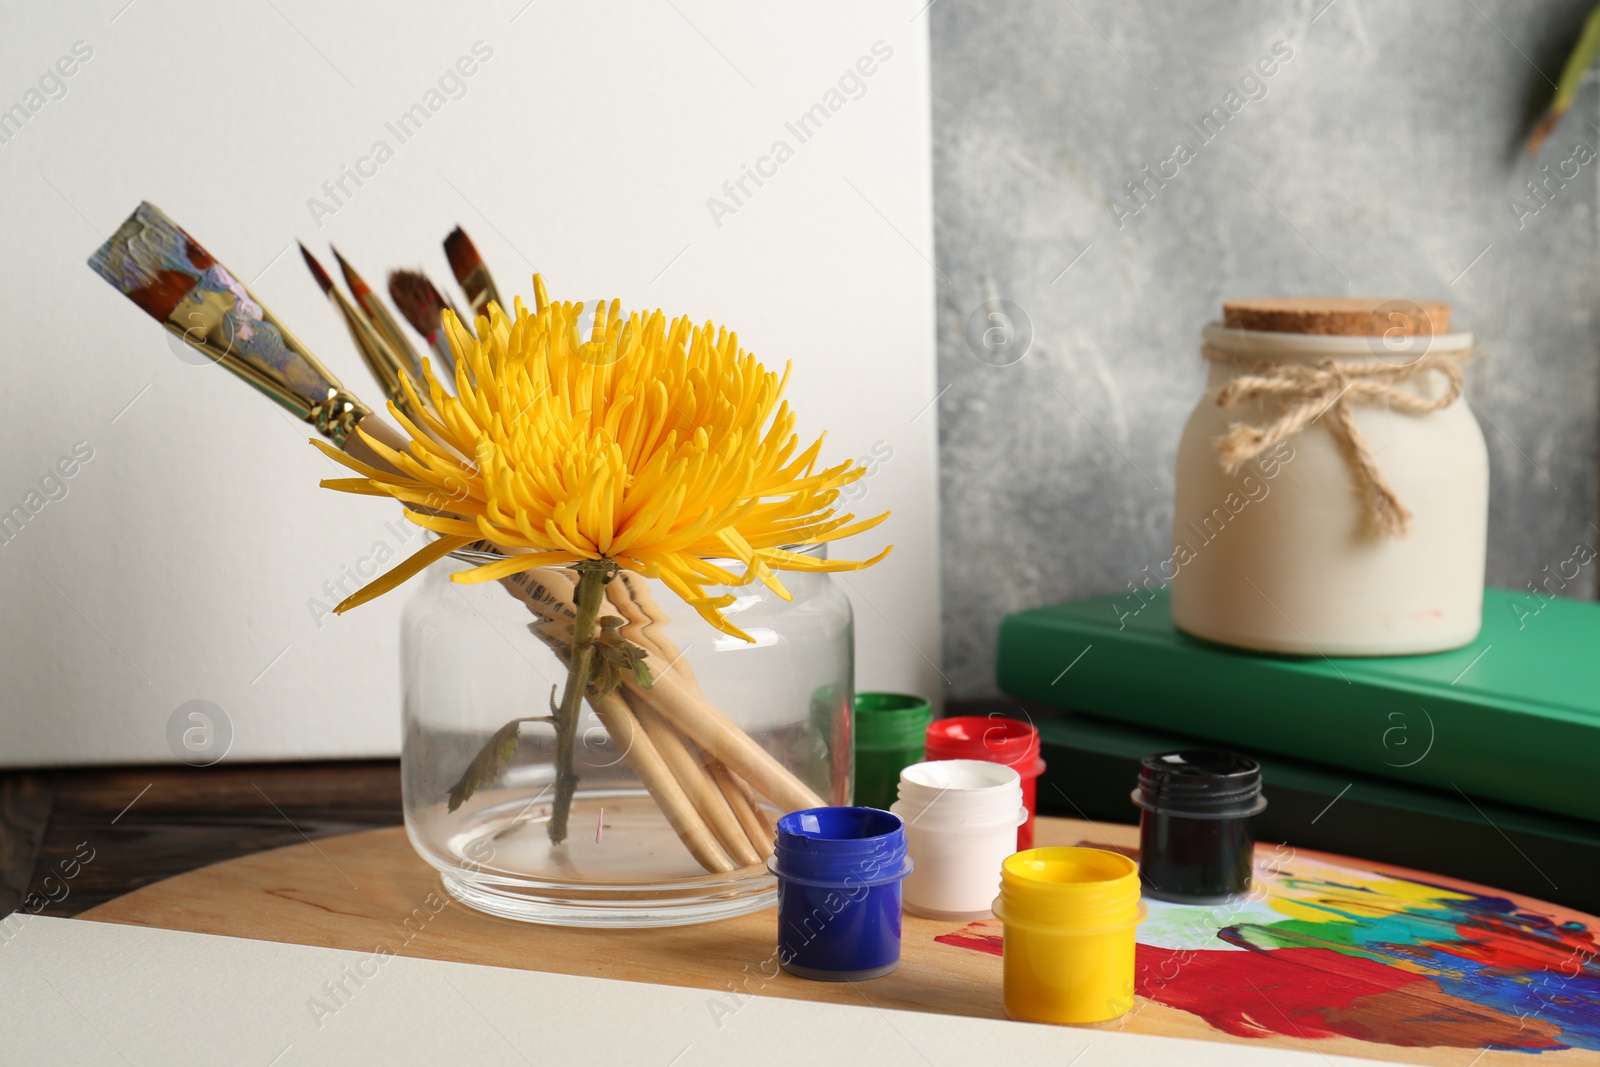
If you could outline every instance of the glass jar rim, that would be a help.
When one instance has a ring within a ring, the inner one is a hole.
[[[501,561],[512,557],[502,552],[466,547],[448,553],[449,558],[479,566]],[[826,559],[827,542],[810,542],[781,546],[780,551]],[[706,562],[728,569],[742,565],[742,561],[729,557],[709,557],[699,557]],[[428,531],[429,540],[437,540],[439,535]],[[570,566],[567,564],[549,564],[555,567]],[[480,541],[474,544],[484,544]]]

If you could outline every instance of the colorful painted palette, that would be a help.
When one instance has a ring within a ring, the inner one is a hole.
[[[1571,1049],[1600,1051],[1600,948],[1595,927],[1552,906],[1538,905],[1457,882],[1272,846],[1258,847],[1253,895],[1240,902],[1214,906],[1183,906],[1148,900],[1149,916],[1139,928],[1135,1014],[1150,1002],[1189,1012],[1234,1038],[1347,1038],[1389,1046],[1511,1050],[1532,1053]],[[935,938],[939,943],[999,955],[1004,944],[999,922],[987,919]]]

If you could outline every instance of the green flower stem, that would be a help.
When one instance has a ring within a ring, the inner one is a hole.
[[[565,687],[560,704],[555,710],[556,772],[556,791],[549,824],[549,834],[552,844],[561,844],[566,838],[571,807],[578,783],[575,767],[575,753],[578,721],[583,699],[589,689],[595,656],[595,638],[598,617],[605,598],[605,589],[615,571],[615,565],[604,559],[577,564],[579,579],[575,593],[576,608],[571,659]]]

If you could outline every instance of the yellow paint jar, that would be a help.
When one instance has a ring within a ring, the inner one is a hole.
[[[1117,1018],[1132,1008],[1135,971],[1135,927],[1145,916],[1137,864],[1121,854],[1085,847],[1048,847],[1014,853],[1002,863],[1000,893],[992,910],[1004,924],[1004,1002],[1007,1015],[1016,1020],[1052,1023],[1093,1023]]]

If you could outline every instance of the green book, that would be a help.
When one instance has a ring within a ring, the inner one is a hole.
[[[1551,815],[1482,798],[1470,802],[1453,790],[1433,790],[1247,749],[1261,763],[1268,806],[1255,820],[1258,840],[1387,862],[1492,886],[1594,913],[1600,912],[1600,823]],[[1036,708],[1030,715],[1040,730],[1046,770],[1038,783],[1038,812],[1106,822],[1137,823],[1139,813],[1130,796],[1145,754],[1206,746],[1205,740],[1166,731],[1116,723],[1079,713],[1050,713]],[[1016,716],[1015,706],[995,702],[995,714]]]
[[[1172,625],[1165,591],[1088,599],[1011,615],[1002,623],[998,652],[998,684],[1007,694],[1129,723],[1162,728],[1223,744],[1279,754],[1457,794],[1470,804],[1484,797],[1578,818],[1600,820],[1600,604],[1488,588],[1485,593],[1483,630],[1476,642],[1459,650],[1422,656],[1366,658],[1291,657],[1247,652],[1189,637]]]

